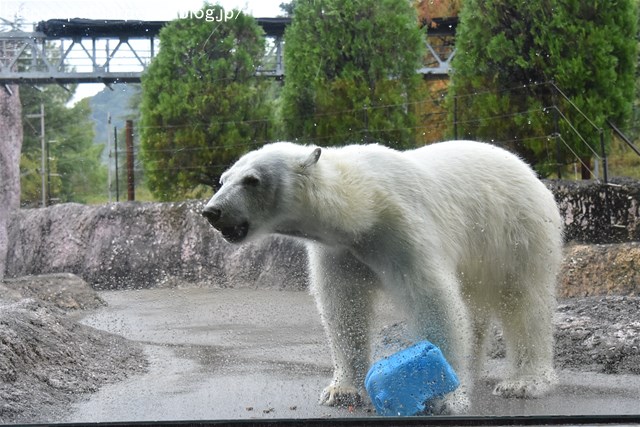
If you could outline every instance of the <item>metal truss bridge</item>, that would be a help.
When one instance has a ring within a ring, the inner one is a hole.
[[[34,85],[54,83],[62,85],[76,83],[137,83],[145,69],[158,52],[158,34],[166,21],[123,21],[119,20],[54,19],[38,23],[32,32],[15,30],[0,32],[0,85],[19,84],[30,84]],[[447,78],[450,71],[450,61],[455,53],[454,40],[457,18],[436,19],[426,28],[428,53],[424,60],[424,66],[416,71],[428,78]],[[263,28],[268,43],[263,63],[255,74],[262,76],[280,79],[285,75],[283,58],[285,29],[291,18],[256,18],[257,23]]]

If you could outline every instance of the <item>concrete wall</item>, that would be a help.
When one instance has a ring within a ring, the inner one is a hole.
[[[548,186],[554,194],[562,214],[565,219],[565,240],[569,242],[592,243],[617,243],[633,241],[640,241],[640,181],[628,179],[614,179],[610,185],[605,185],[589,181],[547,181]]]

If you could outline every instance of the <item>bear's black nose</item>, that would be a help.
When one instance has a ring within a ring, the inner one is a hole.
[[[221,209],[213,207],[207,207],[202,211],[202,215],[207,219],[210,224],[215,225],[216,222],[220,219],[221,215],[222,214]]]

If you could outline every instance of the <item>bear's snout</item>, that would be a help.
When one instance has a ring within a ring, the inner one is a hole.
[[[211,225],[215,227],[216,224],[219,220],[222,214],[222,213],[221,209],[215,207],[209,206],[207,206],[202,212],[202,214],[208,221]]]
[[[211,206],[207,206],[202,212],[202,214],[213,227],[219,231],[228,242],[233,243],[238,243],[245,239],[249,231],[250,226],[248,221],[240,219],[231,219],[228,217],[223,218],[223,213],[221,209]]]

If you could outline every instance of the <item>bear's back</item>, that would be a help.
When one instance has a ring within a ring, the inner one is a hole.
[[[537,179],[535,172],[523,161],[516,155],[506,150],[491,144],[464,140],[456,140],[432,144],[417,149],[404,152],[407,157],[419,163],[424,167],[443,174],[460,174],[464,175],[475,174],[480,177],[492,175],[498,178],[505,175],[515,175],[523,177]]]

